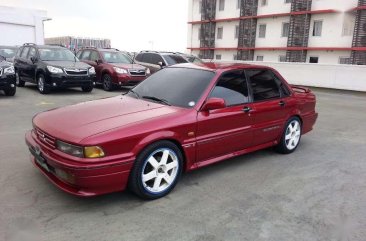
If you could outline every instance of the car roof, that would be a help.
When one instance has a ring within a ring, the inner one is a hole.
[[[0,48],[6,48],[13,49],[17,49],[20,47],[14,46],[8,46],[0,45]]]
[[[226,70],[242,69],[257,68],[272,69],[266,66],[249,64],[237,63],[222,63],[210,62],[206,62],[204,63],[186,63],[178,64],[171,67],[187,68],[198,69],[211,71]]]

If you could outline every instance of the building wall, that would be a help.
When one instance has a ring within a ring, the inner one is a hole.
[[[318,14],[311,15],[308,46],[310,48],[330,49],[321,51],[308,51],[307,60],[308,62],[310,57],[319,57],[319,63],[328,64],[339,64],[339,57],[350,57],[352,44],[355,21],[355,12],[348,11],[358,6],[358,0],[312,0],[312,11],[325,10],[332,10],[337,12]],[[257,56],[263,56],[265,61],[272,61],[279,62],[279,55],[286,55],[286,50],[261,50],[261,48],[286,48],[288,37],[281,37],[283,23],[290,23],[290,16],[282,16],[276,17],[258,18],[255,45],[260,50],[255,50],[254,59],[255,61]],[[216,22],[216,31],[215,48],[220,48],[215,51],[215,56],[220,55],[222,59],[233,60],[234,56],[237,52],[238,40],[235,36],[235,26],[239,26],[239,20]],[[285,13],[291,12],[291,3],[285,3],[285,0],[267,0],[267,5],[262,5],[262,0],[259,0],[257,15],[263,15]],[[240,10],[237,5],[238,0],[225,0],[225,7],[224,11],[219,11],[219,0],[217,0],[216,7],[216,19],[235,18],[240,17]],[[199,32],[200,24],[189,24],[188,39],[188,47],[199,48],[200,44],[199,37]],[[189,0],[190,6],[189,21],[201,21],[200,6],[201,0]],[[313,36],[314,21],[322,21],[322,31],[321,36]],[[266,24],[266,34],[265,38],[259,38],[259,25]],[[217,29],[223,26],[223,39],[217,39]],[[191,53],[196,54],[200,51],[195,50]],[[349,51],[344,51],[345,47]]]
[[[21,45],[28,42],[39,44],[44,44],[44,33],[43,20],[47,18],[47,14],[45,11],[17,8],[10,7],[0,6],[0,31],[1,35],[0,40],[0,45]]]

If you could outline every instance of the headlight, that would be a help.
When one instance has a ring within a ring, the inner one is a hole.
[[[4,74],[14,74],[15,73],[14,68],[14,66],[9,67],[4,69]]]
[[[127,70],[121,68],[115,67],[112,68],[119,74],[127,74],[128,73]]]
[[[87,147],[84,147],[84,154],[86,158],[93,158],[104,157],[105,155],[105,154],[101,147],[95,146],[91,146]]]
[[[61,151],[62,152],[66,153],[73,156],[80,157],[84,157],[83,148],[79,146],[77,146],[57,140],[56,145],[57,149]]]
[[[149,73],[151,73],[149,68],[146,69],[146,74],[149,75],[151,74]]]
[[[52,72],[50,73],[58,74],[63,73],[63,70],[60,68],[55,67],[51,66],[47,66],[48,71]]]
[[[95,69],[96,68],[93,67],[89,68],[89,74],[92,75],[96,73],[95,70]]]

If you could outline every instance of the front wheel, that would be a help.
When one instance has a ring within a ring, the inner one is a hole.
[[[302,128],[300,119],[297,117],[291,117],[286,124],[286,126],[281,138],[280,143],[275,147],[276,151],[280,153],[287,154],[294,152],[298,146],[300,142],[302,132],[301,131]]]
[[[50,91],[50,89],[45,82],[45,78],[44,78],[43,74],[39,74],[37,77],[37,87],[40,93],[43,94],[48,94]]]
[[[83,92],[91,92],[93,89],[93,85],[91,84],[92,85],[82,86],[81,88]]]
[[[147,199],[155,199],[160,198],[168,194],[176,185],[182,172],[182,168],[183,158],[180,150],[174,143],[167,141],[159,141],[147,147],[137,158],[131,172],[129,182],[129,189],[142,198]]]
[[[19,87],[24,87],[25,85],[25,81],[22,81],[21,79],[18,71],[15,72],[16,81],[16,85]]]
[[[103,89],[106,91],[112,91],[113,89],[112,77],[108,74],[104,74],[102,78],[103,82]]]
[[[16,92],[16,88],[12,88],[10,89],[4,90],[6,96],[14,96]]]

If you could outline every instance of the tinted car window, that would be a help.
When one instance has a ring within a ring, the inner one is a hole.
[[[164,63],[164,61],[162,57],[160,55],[156,54],[152,54],[152,61],[151,59],[152,64],[158,65],[159,61],[160,62]]]
[[[144,96],[151,96],[165,100],[171,105],[189,108],[195,106],[197,102],[202,95],[204,91],[208,86],[215,74],[214,72],[194,69],[176,68],[168,68],[161,70],[146,79],[132,90],[139,95],[140,99]],[[129,95],[135,97],[134,93],[129,93]]]
[[[152,54],[150,53],[145,53],[142,58],[142,62],[153,64],[152,59]]]
[[[227,106],[237,105],[249,102],[249,97],[246,79],[243,71],[231,71],[233,72],[226,73],[221,76],[218,82],[212,92],[210,97],[215,97],[224,99]]]
[[[181,63],[188,63],[188,61],[184,58],[181,56],[172,54],[170,55],[165,55],[163,56],[166,61],[168,64],[169,65],[173,65]]]
[[[15,56],[17,49],[15,48],[0,48],[0,55],[6,58],[13,58]]]
[[[77,59],[75,55],[69,50],[64,48],[40,48],[39,51],[40,59],[44,61],[77,61]]]
[[[142,61],[143,57],[144,54],[140,53],[134,58],[138,61]]]
[[[29,51],[29,47],[24,47],[23,49],[20,57],[22,58],[26,58]]]
[[[269,99],[278,98],[280,97],[280,93],[278,80],[274,78],[274,76],[271,71],[267,70],[247,70],[247,75],[250,80],[253,94],[253,100],[256,101],[260,101]]]

